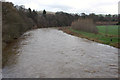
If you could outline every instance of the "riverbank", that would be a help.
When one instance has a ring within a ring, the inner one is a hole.
[[[118,48],[120,48],[120,47],[119,44],[120,46],[119,40],[119,36],[115,34],[117,34],[117,32],[113,35],[111,35],[115,32],[105,35],[105,34],[102,30],[102,28],[99,28],[99,30],[100,30],[98,34],[96,34],[84,32],[77,30],[73,29],[70,27],[60,27],[57,29],[61,30],[66,33],[72,35],[83,38],[85,38],[92,41],[98,42],[104,44],[105,44]]]
[[[20,53],[16,50],[19,48],[20,42],[24,40],[31,35],[29,34],[25,34],[25,33],[18,38],[19,39],[14,39],[13,41],[6,45],[6,47],[2,49],[2,65],[3,69],[4,67],[9,60],[9,59],[13,57],[18,53]],[[32,30],[28,30],[27,32],[31,31]]]

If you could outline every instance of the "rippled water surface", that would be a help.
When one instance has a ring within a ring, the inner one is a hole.
[[[38,29],[30,31],[24,34],[25,37],[25,35],[29,35],[24,39],[20,41],[19,42],[19,48],[16,48],[17,54],[16,54],[10,58],[6,65],[3,69],[3,77],[6,78],[100,78],[113,78],[118,77],[118,49],[110,46],[101,44],[84,39],[69,35],[60,31],[56,29],[49,28],[46,28],[42,29]]]

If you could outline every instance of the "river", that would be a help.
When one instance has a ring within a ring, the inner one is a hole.
[[[73,36],[65,33],[59,30],[51,28],[44,28],[42,29],[37,29],[30,31],[26,32],[21,38],[24,38],[25,36],[25,39],[20,40],[17,44],[12,46],[12,50],[17,52],[13,56],[9,58],[9,60],[6,64],[4,68],[2,70],[2,74],[3,78],[117,78],[118,76],[118,49],[113,47],[95,42],[85,39]],[[17,45],[18,48],[13,48]]]

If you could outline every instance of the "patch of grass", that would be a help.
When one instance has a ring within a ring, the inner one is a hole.
[[[82,35],[82,38],[84,35],[84,38],[88,38],[87,39],[96,41],[101,43],[110,45],[116,47],[120,47],[117,45],[115,45],[119,43],[120,38],[117,36],[119,36],[118,31],[119,27],[118,29],[118,26],[114,25],[111,26],[97,26],[97,27],[99,31],[99,33],[97,34],[85,32],[77,30],[70,28],[69,29],[70,31],[78,34]],[[107,28],[107,33],[106,31]]]
[[[107,26],[97,26],[97,27],[99,31],[99,33],[104,34],[114,35],[118,35],[118,30],[120,30],[120,28],[117,28],[120,26],[116,25],[111,25]]]

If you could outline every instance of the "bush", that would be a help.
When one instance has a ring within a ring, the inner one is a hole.
[[[87,18],[83,19],[84,18],[80,18],[76,21],[72,22],[71,26],[73,27],[71,28],[78,30],[88,32],[94,33],[98,33],[98,30],[95,24],[92,19]]]

